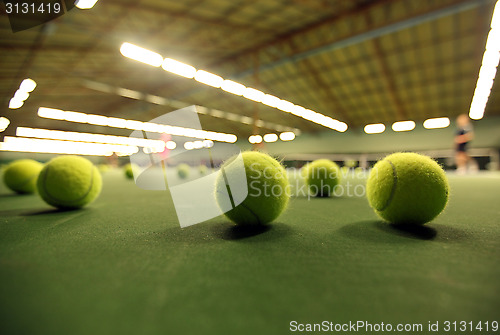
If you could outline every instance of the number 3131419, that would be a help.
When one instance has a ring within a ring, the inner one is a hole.
[[[61,12],[61,4],[57,2],[53,3],[14,3],[6,2],[5,5],[7,14],[44,14],[42,13],[49,14],[57,14]]]

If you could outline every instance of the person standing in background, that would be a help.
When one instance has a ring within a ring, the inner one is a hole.
[[[472,140],[474,136],[473,129],[470,119],[466,114],[460,114],[456,120],[457,129],[455,137],[456,154],[455,157],[457,168],[457,173],[461,174],[465,174],[467,170],[467,165],[472,159],[468,153],[468,145]]]

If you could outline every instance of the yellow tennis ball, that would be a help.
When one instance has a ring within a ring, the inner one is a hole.
[[[90,203],[97,198],[101,191],[102,187],[102,181],[101,176],[97,168],[88,159],[77,156],[59,156],[48,162],[39,174],[37,182],[38,192],[43,200],[54,207],[63,208],[80,208]]]
[[[34,193],[36,189],[36,182],[39,174],[43,167],[43,164],[34,160],[30,159],[23,159],[15,161],[7,166],[4,172],[4,182],[7,187],[13,191],[20,193]]]
[[[190,166],[184,163],[182,163],[177,166],[177,171],[179,178],[184,179],[185,179],[189,176],[190,170]]]
[[[137,174],[138,172],[138,166],[135,164],[129,163],[124,166],[124,172],[125,176],[129,179],[134,179],[134,174]]]
[[[393,223],[405,223],[422,224],[430,221],[440,214],[447,204],[449,191],[449,185],[445,173],[438,163],[429,157],[415,153],[396,153],[388,156],[376,163],[370,173],[367,183],[367,197],[370,205],[381,218]]]
[[[321,159],[313,161],[309,164],[305,173],[306,174],[305,179],[310,191],[314,195],[318,197],[329,197],[335,191],[335,187],[339,184],[340,180],[340,170],[337,164],[327,159]]]
[[[226,216],[238,225],[263,225],[272,222],[286,209],[290,196],[289,184],[286,170],[277,160],[266,154],[253,151],[241,152],[242,165],[237,156],[232,157],[222,165],[216,180],[216,200]],[[241,183],[241,176],[245,177]]]

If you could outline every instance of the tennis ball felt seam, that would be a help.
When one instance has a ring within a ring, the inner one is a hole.
[[[255,217],[258,223],[261,224],[262,220],[261,219],[252,209],[242,202],[240,204],[236,205],[235,204],[234,199],[231,192],[230,188],[228,184],[226,184],[226,189],[228,193],[227,194],[229,198],[233,209],[239,206],[243,207],[244,208],[254,217]],[[226,195],[226,193],[218,191],[216,193],[224,195]]]
[[[89,186],[87,190],[84,194],[84,195],[79,198],[73,200],[69,200],[65,199],[63,200],[58,198],[54,196],[49,193],[48,188],[46,184],[46,181],[50,167],[51,166],[47,166],[45,171],[41,171],[43,172],[42,180],[42,184],[45,191],[43,192],[53,201],[58,202],[64,205],[68,205],[69,206],[82,200],[91,192],[94,180],[94,167],[92,167],[91,172],[91,174]]]
[[[378,209],[376,209],[382,211],[388,208],[391,203],[394,197],[398,183],[397,171],[395,165],[389,160],[384,160],[387,162],[391,165],[393,178],[393,184],[391,190],[391,192],[384,206],[381,207],[383,208]]]

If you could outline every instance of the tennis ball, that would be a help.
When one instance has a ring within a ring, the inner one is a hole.
[[[110,170],[110,166],[106,164],[100,164],[97,166],[98,170],[102,173],[105,173]]]
[[[348,167],[349,168],[353,168],[357,166],[358,162],[356,160],[352,159],[346,159],[344,162],[344,166]]]
[[[208,171],[208,169],[206,165],[200,165],[199,167],[199,171],[200,175],[206,175]]]
[[[273,221],[284,211],[288,204],[290,196],[290,187],[285,169],[277,160],[266,154],[253,151],[248,151],[232,157],[223,164],[216,179],[216,200],[226,217],[240,225],[264,225]]]
[[[13,191],[20,193],[34,193],[36,189],[36,184],[37,178],[39,174],[43,167],[43,164],[31,159],[23,159],[15,161],[7,166],[4,172],[4,182],[7,187]]]
[[[337,164],[329,160],[325,159],[316,160],[309,164],[307,171],[306,178],[306,183],[308,186],[311,193],[316,196],[321,197],[329,197],[333,192],[335,188],[340,182],[340,170]]]
[[[449,184],[444,171],[436,162],[429,157],[414,153],[396,153],[388,156],[376,163],[369,175],[367,182],[367,197],[370,205],[381,218],[393,223],[403,223],[422,224],[430,221],[440,214],[447,204],[449,191]]]
[[[190,169],[189,165],[185,164],[186,163],[182,163],[177,166],[177,171],[179,178],[184,179],[186,179],[189,175]]]
[[[124,173],[127,178],[130,179],[134,179],[134,173],[137,173],[137,169],[138,169],[137,165],[129,163],[125,165],[123,169],[124,169]]]
[[[90,161],[85,158],[77,156],[59,156],[49,161],[39,174],[37,182],[38,192],[44,201],[55,207],[62,208],[80,208],[90,203],[100,194],[102,186],[102,181],[101,176],[98,170]]]

